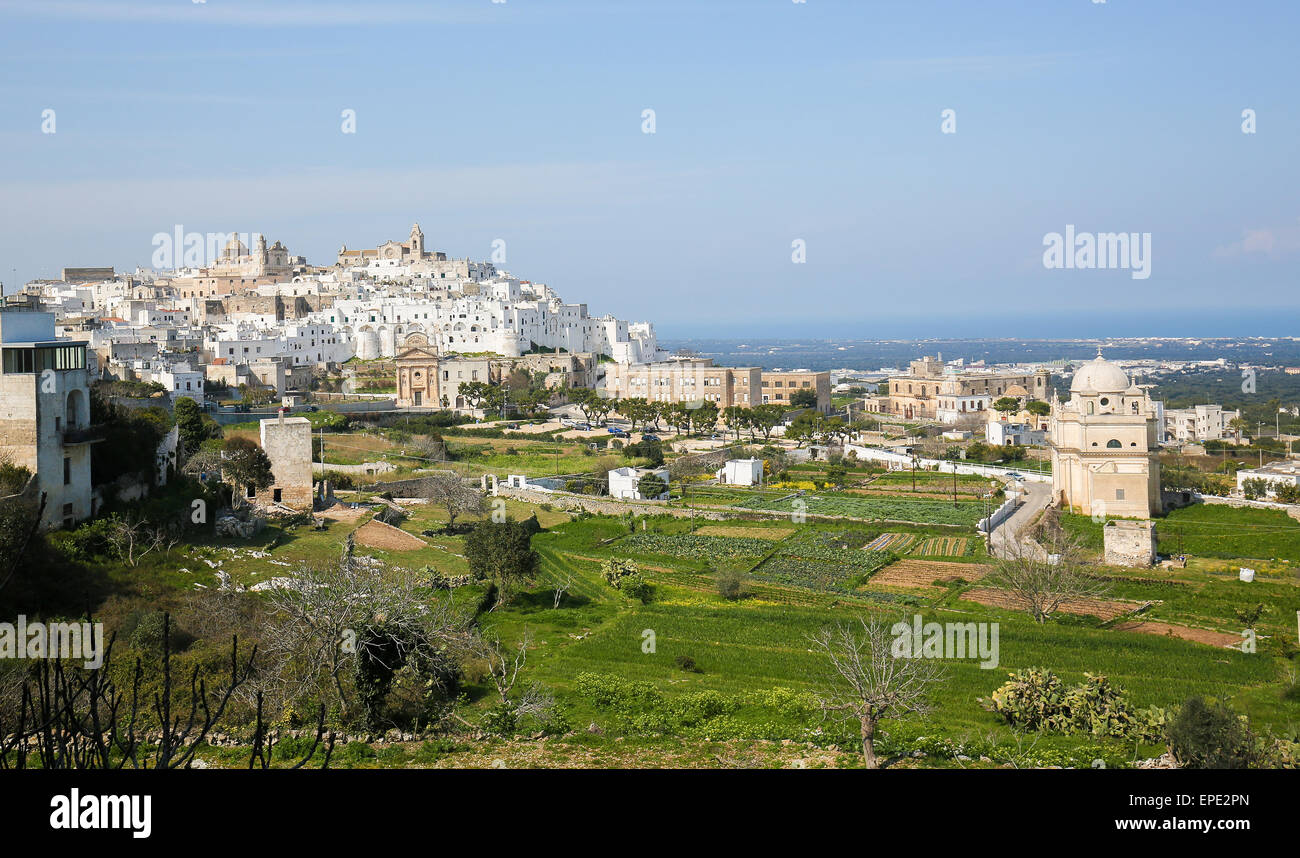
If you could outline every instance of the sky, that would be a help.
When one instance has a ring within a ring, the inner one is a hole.
[[[331,264],[340,246],[371,247],[422,226],[428,248],[484,260],[504,241],[505,267],[599,313],[654,322],[661,336],[927,336],[1282,335],[1300,333],[1300,103],[1299,5],[1289,0],[950,0],[718,0],[505,0],[331,2],[327,0],[0,0],[0,277],[6,288],[74,266],[148,267],[158,232],[257,232],[318,264]],[[1129,268],[1047,268],[1044,259],[1050,234],[1130,233],[1147,252]]]

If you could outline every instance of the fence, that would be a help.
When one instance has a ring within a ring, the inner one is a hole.
[[[1052,483],[1052,474],[993,465],[983,465],[958,461],[917,457],[916,462],[917,467],[936,469],[942,473],[985,476],[994,477],[1006,477],[1012,473],[1018,474],[1020,479],[1031,482]],[[913,459],[911,455],[848,443],[845,447],[845,452],[855,451],[860,459],[867,459],[889,465],[898,465],[900,470],[912,467]]]

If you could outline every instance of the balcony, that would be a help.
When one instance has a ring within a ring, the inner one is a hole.
[[[62,430],[60,434],[63,446],[69,446],[94,443],[104,440],[104,425],[93,425],[86,427],[72,427]]]

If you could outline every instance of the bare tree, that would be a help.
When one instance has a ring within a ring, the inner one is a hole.
[[[168,554],[180,539],[179,529],[168,524],[153,524],[144,519],[129,514],[125,516],[112,515],[109,520],[109,524],[105,538],[112,549],[134,569],[145,556],[156,550],[161,550]]]
[[[24,685],[18,713],[8,713],[0,726],[0,768],[26,768],[29,756],[36,756],[42,769],[97,768],[188,768],[220,721],[236,692],[253,675],[257,646],[241,664],[237,638],[232,637],[229,680],[210,689],[207,676],[195,664],[183,692],[172,674],[170,616],[164,613],[161,682],[152,693],[152,708],[142,699],[143,663],[137,658],[133,671],[122,676],[130,679],[130,692],[119,687],[110,668],[115,637],[109,639],[100,669],[82,669],[58,659],[38,659]]]
[[[879,722],[886,718],[900,718],[929,711],[927,696],[930,686],[942,679],[942,668],[937,662],[923,658],[896,657],[892,652],[893,634],[878,618],[859,619],[859,625],[839,624],[810,637],[814,646],[828,658],[831,665],[819,701],[825,714],[858,723],[866,768],[880,768],[874,743]]]
[[[446,446],[444,441],[438,438],[427,436],[417,436],[407,445],[412,451],[425,460],[441,462],[446,460]]]
[[[528,648],[532,641],[531,633],[525,628],[522,638],[512,650],[496,636],[475,631],[471,637],[471,653],[487,662],[489,673],[501,701],[502,706],[512,712],[514,719],[520,719],[530,716],[544,723],[551,721],[556,712],[554,696],[549,690],[538,684],[529,685],[517,696],[512,696],[520,675],[526,663]]]
[[[557,580],[554,592],[553,606],[554,610],[559,608],[565,594],[571,589],[574,582],[572,573],[566,572],[564,576],[563,580]]]
[[[471,643],[471,651],[477,656],[487,662],[489,673],[502,703],[509,704],[511,692],[526,662],[528,646],[531,642],[531,633],[525,628],[523,636],[516,648],[512,651],[495,635],[486,635],[477,631],[472,634]]]
[[[337,563],[300,567],[294,576],[268,591],[268,621],[261,632],[268,664],[253,686],[271,693],[272,703],[282,705],[306,695],[335,700],[343,714],[352,715],[352,698],[344,685],[349,671],[363,655],[372,662],[402,660],[415,653],[464,651],[467,619],[451,597],[432,600],[417,590],[413,576],[388,574],[383,567],[362,562],[345,552]]]
[[[1046,547],[1030,540],[1007,540],[999,557],[994,558],[994,570],[984,579],[987,584],[1004,589],[1016,607],[1024,611],[1038,623],[1044,623],[1062,608],[1064,604],[1073,600],[1102,598],[1110,592],[1105,583],[1088,575],[1081,545],[1078,539],[1061,532],[1054,534],[1049,530],[1044,534],[1048,539]]]
[[[485,507],[485,496],[481,490],[465,483],[462,478],[452,472],[438,472],[425,478],[426,491],[425,496],[429,503],[442,507],[448,514],[447,531],[453,530],[458,515],[481,514]]]

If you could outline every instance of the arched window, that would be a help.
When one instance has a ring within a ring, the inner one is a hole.
[[[1118,448],[1122,448],[1122,443],[1116,439],[1112,439],[1108,441],[1106,446],[1111,449]]]

